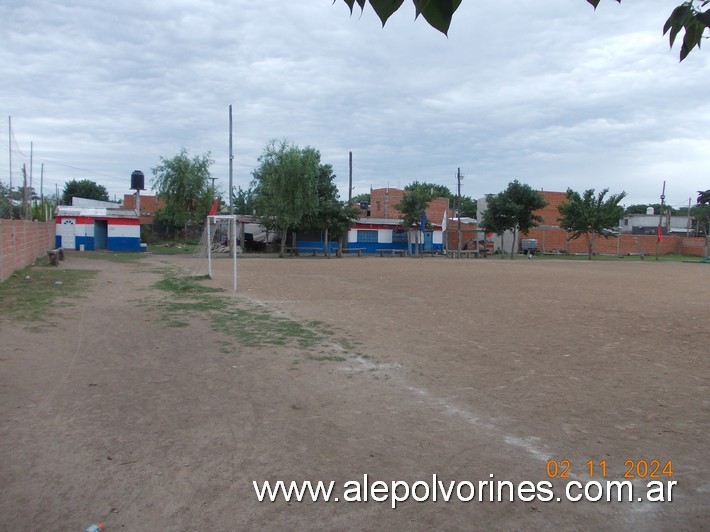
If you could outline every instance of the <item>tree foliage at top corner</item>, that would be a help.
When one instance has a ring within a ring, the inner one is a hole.
[[[412,0],[415,8],[415,19],[421,15],[431,26],[446,35],[448,32],[453,15],[463,0]],[[356,2],[362,11],[365,7],[365,3],[369,3],[382,22],[383,27],[392,14],[398,10],[402,5],[405,0],[344,0],[352,13]]]
[[[687,0],[673,10],[663,28],[663,35],[669,34],[670,46],[672,47],[679,33],[684,30],[683,42],[680,51],[680,62],[697,46],[699,48],[706,28],[710,26],[710,9],[702,11],[710,2],[709,0]],[[422,15],[429,24],[447,36],[454,13],[461,4],[461,0],[412,0],[415,7],[416,18]],[[391,15],[402,6],[405,0],[344,0],[352,13],[356,3],[363,11],[368,2],[380,19],[383,27]],[[601,0],[585,0],[596,9]],[[616,0],[619,4],[622,0]]]

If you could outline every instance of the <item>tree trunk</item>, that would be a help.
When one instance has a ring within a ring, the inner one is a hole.
[[[286,240],[288,232],[288,228],[284,228],[282,231],[282,237],[280,245],[279,257],[284,259],[285,254]]]
[[[511,252],[510,259],[513,260],[515,251],[517,235],[517,226],[513,228],[513,235],[511,247]]]
[[[500,235],[501,239],[500,252],[501,259],[504,259],[505,257],[504,242],[504,233],[501,233]]]
[[[329,252],[329,231],[327,226],[325,229],[325,240],[324,255],[329,258],[330,257]]]
[[[593,240],[589,234],[588,232],[585,236],[586,236],[587,243],[588,249],[588,260],[592,260],[593,250]]]

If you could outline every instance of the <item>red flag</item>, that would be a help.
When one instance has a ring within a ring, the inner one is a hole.
[[[663,242],[663,235],[660,223],[657,228],[657,232],[658,240],[659,243]]]
[[[218,200],[215,200],[208,214],[208,216],[213,216],[217,214],[218,204]]]

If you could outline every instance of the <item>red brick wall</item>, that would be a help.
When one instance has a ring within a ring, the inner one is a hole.
[[[521,238],[536,238],[538,247],[542,251],[550,252],[587,253],[586,240],[583,236],[574,240],[567,240],[568,232],[558,228],[533,228],[528,235],[522,235]],[[681,254],[697,256],[704,256],[705,238],[700,238],[669,235],[664,236],[664,240],[659,247],[660,254]],[[653,235],[644,235],[622,234],[619,243],[619,252],[623,255],[643,253],[647,255],[656,253],[657,236]],[[594,248],[595,253],[606,254],[617,254],[617,237],[606,238],[597,236]]]
[[[540,225],[550,225],[557,226],[560,215],[558,208],[558,206],[564,203],[567,203],[566,193],[562,192],[542,192],[545,200],[548,204],[547,206],[534,212],[534,214],[542,217],[544,219],[540,222]]]
[[[372,218],[401,219],[401,213],[396,207],[407,192],[403,190],[394,188],[384,189],[371,189],[370,212]],[[426,210],[427,216],[431,224],[439,225],[443,222],[444,213],[449,209],[449,202],[448,198],[440,197],[438,198],[433,198]]]
[[[151,225],[157,211],[165,207],[165,203],[163,199],[153,195],[140,195],[140,202],[141,210],[140,223],[143,225]],[[129,209],[135,209],[135,196],[132,194],[124,194],[124,198],[122,208]]]
[[[458,226],[456,220],[449,220],[446,233],[447,245],[447,250],[458,250]],[[476,231],[476,225],[462,224],[461,229],[461,239],[462,247],[469,239],[483,239],[485,235]]]
[[[13,220],[0,220],[0,282],[4,281],[15,271],[33,263],[39,257],[45,255],[47,251],[54,248],[56,223],[52,222],[37,222]]]

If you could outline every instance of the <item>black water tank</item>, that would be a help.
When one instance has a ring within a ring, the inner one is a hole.
[[[131,175],[131,190],[145,190],[144,185],[144,173],[139,170],[134,170]]]

